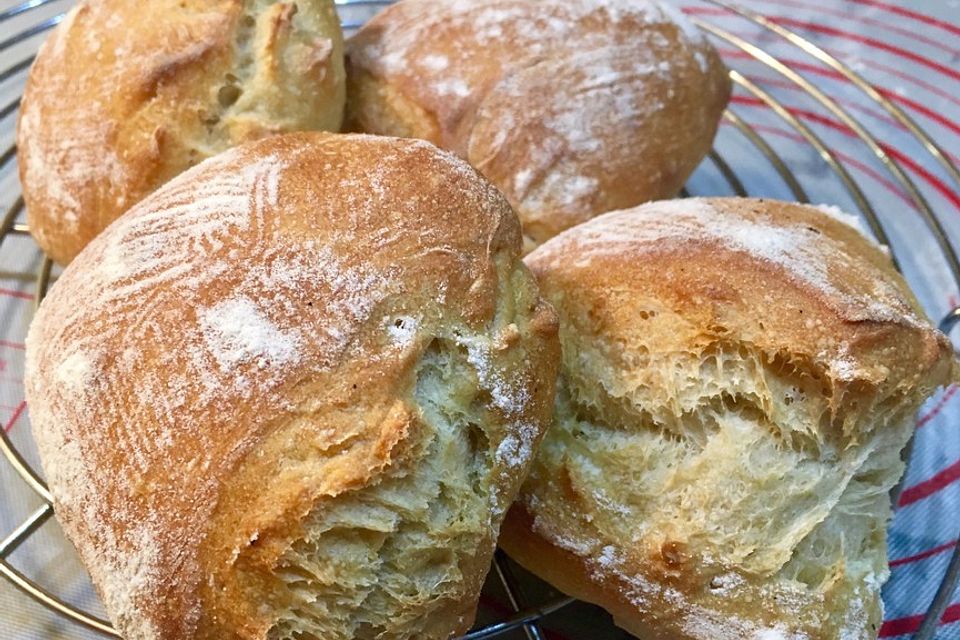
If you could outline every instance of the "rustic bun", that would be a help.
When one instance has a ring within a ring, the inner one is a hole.
[[[931,391],[950,380],[954,361],[950,342],[930,325],[886,254],[852,227],[814,207],[750,199],[691,199],[655,203],[605,215],[561,235],[527,256],[545,297],[558,309],[563,356],[555,419],[518,501],[504,525],[501,543],[515,559],[565,592],[606,607],[622,627],[644,639],[749,640],[875,639],[882,616],[879,589],[886,577],[885,526],[890,513],[889,491],[903,471],[899,453],[910,435],[914,412]]]
[[[520,216],[526,238],[536,244],[599,213],[675,195],[709,149],[730,92],[730,81],[718,54],[678,11],[650,0],[468,0],[449,4],[432,0],[401,0],[371,20],[347,43],[348,128],[371,133],[423,138],[461,155],[502,190]]]
[[[468,629],[504,512],[515,496],[551,412],[559,354],[556,319],[521,260],[519,222],[502,196],[462,161],[421,141],[305,133],[274,137],[230,150],[179,176],[114,222],[71,263],[43,303],[28,335],[26,385],[34,431],[60,522],[85,563],[113,621],[126,640],[347,638],[444,639]]]
[[[298,2],[255,2],[248,0],[152,0],[143,3],[124,0],[83,0],[71,10],[40,49],[25,87],[17,133],[19,168],[30,229],[40,246],[55,261],[64,265],[113,220],[160,185],[204,159],[237,144],[280,132],[303,130],[340,130],[345,96],[342,35],[332,0],[302,0]]]

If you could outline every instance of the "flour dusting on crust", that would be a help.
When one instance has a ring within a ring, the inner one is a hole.
[[[434,142],[461,155],[502,189],[520,216],[529,237],[542,240],[602,212],[674,194],[699,159],[700,149],[712,135],[729,87],[719,57],[701,33],[679,11],[653,0],[592,0],[521,2],[514,0],[458,0],[438,6],[426,0],[409,0],[389,7],[358,32],[348,45],[349,64],[371,77],[376,86],[398,92],[430,114],[438,130],[429,134]],[[376,115],[360,115],[357,124],[371,131],[398,133]],[[381,109],[370,107],[370,114],[393,108],[386,102]],[[670,119],[682,113],[682,124]]]
[[[201,312],[200,323],[206,345],[222,369],[229,371],[242,362],[253,360],[262,370],[272,364],[281,365],[294,361],[300,356],[298,349],[301,342],[300,332],[295,329],[281,330],[269,320],[250,298],[242,296],[218,304]]]
[[[445,300],[460,322],[474,300],[463,294],[474,284],[487,284],[470,295],[493,297],[498,290],[490,277],[493,251],[519,245],[519,229],[504,199],[462,161],[423,142],[383,138],[295,134],[240,147],[205,162],[179,176],[114,222],[67,268],[42,305],[27,338],[27,389],[35,435],[60,520],[88,568],[112,618],[131,640],[192,636],[201,618],[199,552],[224,479],[255,446],[266,424],[293,409],[290,389],[306,377],[330,374],[375,334],[374,369],[407,356],[426,326],[418,303],[395,324],[385,305],[405,294],[432,305],[437,291],[449,291]],[[490,360],[478,354],[477,365],[518,441],[503,448],[509,462],[528,462],[538,430],[514,426],[529,415],[522,390],[500,376]]]
[[[695,243],[718,243],[728,250],[747,254],[757,260],[780,268],[797,283],[842,301],[863,318],[925,327],[929,324],[917,315],[895,285],[846,251],[839,242],[808,225],[767,219],[752,220],[698,197],[650,203],[633,209],[610,213],[589,222],[567,241],[559,240],[557,247],[572,243],[576,245],[574,253],[579,264],[588,264],[594,257],[621,252],[640,253]],[[855,272],[870,280],[872,290],[869,296],[853,292],[844,284],[845,275]],[[552,259],[556,262],[571,254],[557,251]],[[850,227],[845,216],[839,221]]]

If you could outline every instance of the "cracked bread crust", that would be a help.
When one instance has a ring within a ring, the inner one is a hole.
[[[565,592],[608,608],[620,626],[645,638],[695,640],[781,638],[819,640],[875,638],[882,616],[879,589],[886,577],[885,526],[890,514],[888,493],[903,471],[900,456],[919,404],[953,376],[954,358],[949,340],[931,326],[886,254],[849,225],[817,207],[751,199],[688,199],[650,204],[605,215],[558,236],[526,258],[560,317],[563,359],[555,419],[520,497],[506,521],[500,543],[518,561]]]

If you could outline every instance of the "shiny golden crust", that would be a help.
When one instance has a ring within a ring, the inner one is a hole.
[[[501,195],[464,163],[422,141],[303,133],[278,136],[236,148],[201,164],[165,185],[115,222],[72,262],[46,298],[28,333],[26,385],[33,427],[59,520],[80,553],[115,624],[127,640],[207,638],[445,638],[468,629],[504,511],[514,498],[551,412],[559,354],[556,320],[521,261],[519,221]]]
[[[65,264],[115,218],[166,181],[200,161],[241,142],[287,131],[340,129],[345,97],[342,36],[332,0],[309,0],[296,3],[254,0],[152,0],[146,3],[127,0],[82,0],[65,18],[40,49],[24,91],[17,136],[20,175],[31,231],[39,244],[57,263]]]
[[[622,627],[644,638],[707,640],[776,638],[829,640],[874,638],[882,617],[879,588],[887,575],[884,532],[890,509],[888,493],[903,469],[900,459],[918,404],[953,375],[952,349],[946,337],[932,328],[885,253],[830,210],[771,201],[740,199],[690,199],[655,203],[607,214],[558,236],[529,255],[527,261],[559,315],[563,359],[555,419],[517,503],[508,516],[500,543],[516,560],[566,592],[607,607]]]
[[[528,240],[539,243],[600,213],[674,195],[709,149],[731,89],[726,70],[715,50],[678,12],[649,0],[542,0],[534,3],[515,0],[467,0],[442,4],[427,0],[400,0],[367,23],[347,44],[348,128],[364,132],[425,138],[462,156],[498,186],[518,212]]]

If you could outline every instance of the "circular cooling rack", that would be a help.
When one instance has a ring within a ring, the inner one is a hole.
[[[716,46],[729,66],[735,90],[712,151],[689,181],[683,195],[749,195],[837,205],[860,216],[873,235],[887,246],[931,317],[947,332],[960,320],[960,261],[954,248],[960,240],[960,160],[949,152],[960,146],[960,2],[949,0],[924,5],[925,14],[888,0],[744,0],[744,6],[708,0],[679,5]],[[14,639],[115,637],[82,567],[57,526],[30,435],[22,385],[24,337],[33,312],[57,273],[30,238],[16,174],[14,130],[20,93],[38,45],[74,2],[70,0],[0,1],[0,357],[0,467],[0,537],[0,631],[0,637]],[[953,600],[960,575],[960,437],[957,387],[951,386],[934,397],[920,412],[906,476],[892,496],[897,509],[889,531],[892,578],[883,591],[887,613],[880,637],[960,640],[960,603]],[[596,640],[627,638],[600,609],[562,596],[520,569],[498,551],[482,597],[477,626],[465,639]],[[338,0],[338,8],[348,35],[388,2]]]

